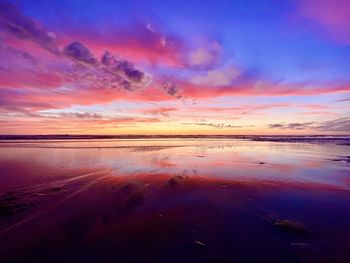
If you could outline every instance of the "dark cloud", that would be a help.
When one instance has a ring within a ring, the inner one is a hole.
[[[279,128],[277,129],[290,130],[300,130],[309,129],[319,131],[340,132],[349,132],[350,130],[350,118],[348,117],[344,117],[346,118],[341,118],[333,120],[320,122],[310,122],[294,123],[290,123],[284,124],[286,123],[269,124],[268,127],[272,129]]]
[[[104,117],[100,114],[91,112],[63,112],[59,114],[59,115],[63,117],[73,118],[86,119],[101,119]]]
[[[347,99],[343,99],[335,100],[338,102],[345,102],[350,101],[350,98],[345,98]]]
[[[102,57],[100,62],[104,65],[115,74],[121,74],[125,76],[128,79],[133,82],[140,83],[144,80],[145,74],[145,73],[135,68],[133,64],[130,62],[125,60],[119,59],[111,54],[107,51],[106,51]]]
[[[64,54],[74,62],[77,62],[70,69],[66,71],[66,75],[67,79],[73,82],[78,81],[79,85],[100,88],[119,88],[130,91],[139,89],[148,86],[152,79],[150,75],[134,67],[134,65],[130,62],[119,58],[106,51],[103,55],[100,60],[97,60],[91,51],[84,45],[78,42],[73,42],[64,49]]]
[[[28,53],[18,50],[6,53],[18,57],[16,62],[14,58],[11,66],[0,64],[0,68],[2,72],[11,68],[13,69],[20,68],[24,72],[22,68],[25,68],[27,74],[23,74],[17,82],[24,82],[24,86],[31,86],[38,85],[43,86],[47,84],[43,79],[48,82],[60,85],[64,84],[66,87],[74,89],[85,88],[91,89],[98,88],[118,88],[129,91],[139,90],[149,86],[152,81],[152,76],[142,70],[137,68],[129,61],[120,58],[106,51],[100,59],[83,43],[74,41],[61,50],[56,43],[54,34],[45,29],[39,22],[27,16],[23,15],[19,9],[12,3],[0,0],[0,29],[7,35],[19,39],[26,39],[38,44],[43,48],[57,55],[59,60],[69,60],[72,64],[55,63],[48,64],[35,58]],[[169,36],[165,37],[162,33],[157,32],[151,25],[143,26],[141,34],[129,33],[133,30],[128,29],[124,33],[130,36],[130,41],[136,37],[140,42],[140,47],[146,46],[155,50],[159,53],[165,53],[174,54],[177,49],[177,41]],[[182,91],[173,83],[165,83],[162,87],[163,91],[169,96],[187,103],[188,100],[182,95]],[[209,47],[210,52],[215,53],[220,47]],[[33,64],[37,63],[40,67],[32,67],[28,62]],[[201,60],[201,54],[200,54],[194,58]],[[12,70],[15,75],[16,70]],[[196,101],[191,101],[193,105]]]
[[[165,82],[167,83],[164,83],[161,87],[163,91],[165,91],[166,94],[170,96],[175,96],[173,97],[181,98],[182,96],[180,95],[181,91],[174,83],[170,82]]]
[[[343,118],[336,119],[334,120],[321,122],[316,128],[317,130],[324,131],[330,131],[349,132],[350,130],[350,117],[345,117]]]
[[[164,91],[165,93],[165,94],[178,100],[185,104],[190,105],[194,105],[197,103],[196,99],[191,99],[187,96],[183,95],[183,90],[178,87],[173,81],[168,81],[170,82],[166,82],[161,85],[160,84],[160,89]]]
[[[60,53],[56,44],[54,35],[41,26],[38,22],[31,18],[23,15],[21,13],[15,5],[9,2],[5,1],[0,1],[0,28],[7,33],[12,36],[21,39],[27,39],[35,42],[44,48],[56,54]]]
[[[274,129],[272,128],[287,129],[298,130],[309,129],[313,129],[314,127],[313,125],[316,123],[312,122],[304,122],[302,123],[297,123],[279,124],[269,124],[268,127]]]
[[[82,43],[75,41],[68,45],[61,51],[56,44],[54,34],[47,31],[40,23],[29,17],[23,15],[15,5],[9,2],[4,1],[0,1],[0,30],[15,38],[30,40],[38,44],[45,49],[59,56],[67,58],[74,63],[71,67],[66,67],[62,72],[62,68],[56,68],[57,74],[62,74],[62,77],[69,81],[72,85],[80,87],[119,88],[126,90],[136,90],[148,86],[152,79],[150,75],[140,70],[135,68],[131,62],[125,60],[119,59],[107,52],[102,56],[101,61],[97,59],[91,51]],[[8,50],[7,53],[27,61],[31,60],[32,63],[36,62],[34,57],[27,53],[19,50]],[[40,69],[35,69],[41,74]],[[1,67],[7,69],[6,65]]]
[[[97,62],[90,50],[82,44],[79,42],[75,41],[73,42],[64,48],[63,53],[70,58],[76,60],[76,61],[85,63],[90,64],[96,64]]]
[[[126,76],[131,80],[135,82],[141,82],[144,75],[144,73],[136,69],[131,69],[129,68],[124,71]]]
[[[268,127],[271,128],[282,128],[285,126],[282,124],[269,124]]]
[[[306,122],[302,123],[289,123],[288,125],[288,129],[301,130],[307,128],[312,127],[313,124],[314,126],[314,122]]]
[[[203,122],[201,123],[181,123],[184,125],[190,125],[207,126],[212,127],[220,129],[225,128],[241,128],[244,126],[233,125],[221,123],[216,124],[214,123],[209,123]]]

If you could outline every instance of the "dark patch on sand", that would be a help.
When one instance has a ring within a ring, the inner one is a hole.
[[[179,182],[180,184],[183,179],[184,181],[184,176],[178,175],[168,180],[168,185],[172,186],[170,187],[175,187],[179,185]]]
[[[95,222],[95,218],[94,213],[87,213],[89,214],[84,214],[76,217],[69,221],[64,225],[65,235],[69,240],[76,240],[84,238],[92,228]]]
[[[123,215],[125,216],[130,214],[133,210],[142,205],[145,203],[145,196],[143,192],[136,192],[134,193],[128,197],[124,204],[121,206],[120,211],[121,215]]]
[[[24,192],[24,193],[13,191],[0,196],[0,217],[5,217],[12,216],[34,206],[40,202],[41,202],[41,198],[40,194],[34,193],[28,193]]]
[[[129,183],[125,185],[119,190],[119,193],[123,196],[127,196],[129,195],[137,188],[136,185],[132,184],[133,183]]]
[[[303,223],[296,221],[283,219],[275,222],[274,225],[280,229],[287,232],[302,236],[307,236],[311,233],[310,232],[305,226]]]

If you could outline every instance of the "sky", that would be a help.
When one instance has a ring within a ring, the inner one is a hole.
[[[152,0],[147,1],[37,0],[6,1],[0,0],[0,134],[126,134],[152,135],[159,134],[262,134],[350,134],[350,0],[258,0],[174,1]]]

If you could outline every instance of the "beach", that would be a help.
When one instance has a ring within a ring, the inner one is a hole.
[[[349,137],[325,137],[289,138],[247,137],[241,138],[91,138],[87,139],[77,138],[7,138],[0,141],[0,262],[224,262],[350,262],[350,176]]]

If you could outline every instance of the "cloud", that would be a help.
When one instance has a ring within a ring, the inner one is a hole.
[[[167,95],[176,99],[182,102],[183,104],[188,105],[194,105],[198,102],[197,101],[195,98],[191,98],[187,96],[184,95],[184,91],[181,89],[180,89],[178,85],[171,81],[167,82],[164,82],[164,83],[160,85],[160,89]],[[167,99],[169,98],[164,98]]]
[[[350,101],[350,98],[345,98],[347,99],[339,99],[335,101],[337,102],[345,102]]]
[[[71,81],[80,83],[80,85],[99,88],[119,88],[130,91],[146,87],[151,83],[152,79],[151,75],[135,68],[131,62],[118,58],[107,51],[102,56],[100,60],[96,59],[92,52],[84,45],[78,42],[73,42],[64,49],[64,52],[70,59],[79,64],[74,67],[70,68],[66,73],[67,78]]]
[[[326,121],[319,123],[316,129],[322,131],[330,131],[349,132],[350,130],[350,119],[349,117],[346,117],[337,119],[334,120]]]
[[[188,57],[188,66],[192,67],[194,69],[207,70],[211,69],[215,67],[219,64],[221,57],[222,50],[222,46],[216,41],[208,42],[206,40],[206,43],[201,45],[204,45],[189,52]]]
[[[148,82],[150,81],[149,76],[148,76],[143,72],[135,68],[133,64],[131,62],[124,60],[118,58],[114,56],[107,51],[106,51],[102,57],[101,60],[102,64],[106,66],[112,73],[117,74],[121,74],[125,76],[126,78],[135,83],[143,83]]]
[[[343,118],[339,118],[334,120],[318,122],[313,122],[291,123],[280,123],[270,124],[267,126],[271,129],[275,129],[292,130],[302,130],[309,129],[318,131],[333,132],[349,132],[350,130],[350,119],[349,117],[345,117]]]
[[[149,62],[153,65],[169,66],[175,68],[189,68],[193,70],[209,70],[217,67],[222,61],[223,47],[218,39],[208,38],[198,40],[190,41],[175,33],[163,29],[161,25],[154,23],[136,21],[126,26],[122,26],[113,24],[106,24],[102,30],[95,30],[92,28],[82,31],[81,28],[71,28],[67,29],[67,35],[70,35],[71,39],[79,39],[90,46],[95,50],[100,52],[107,49],[114,53],[122,54],[126,58],[133,61]]]
[[[5,65],[9,63],[9,59],[10,60],[18,59],[23,61],[21,62],[29,63],[31,66],[40,64],[39,60],[29,53],[20,49],[8,46],[3,43],[0,42],[0,53],[2,60],[0,63],[4,65],[5,69]]]
[[[82,62],[87,64],[91,64],[93,65],[97,63],[97,61],[93,56],[89,49],[79,42],[75,41],[74,41],[64,48],[64,49],[63,53],[70,58],[79,62]]]
[[[100,114],[92,113],[67,112],[63,112],[56,115],[47,116],[43,115],[41,116],[44,117],[69,118],[78,119],[82,121],[93,121],[94,124],[128,124],[147,123],[151,123],[160,122],[160,119],[155,117],[149,117],[117,116],[104,116]]]
[[[306,122],[302,123],[290,123],[287,125],[287,129],[300,130],[307,128],[312,128],[312,125],[315,123],[313,122]]]
[[[146,109],[142,110],[143,113],[147,115],[160,115],[164,117],[169,115],[170,112],[176,111],[179,109],[172,107],[156,107],[158,108],[150,109]]]
[[[339,116],[337,117],[341,116],[341,114],[334,111],[302,111],[295,114],[302,115],[312,115],[323,116],[327,115],[332,116]]]
[[[312,22],[317,28],[326,33],[327,36],[338,42],[349,44],[350,42],[350,25],[349,21],[350,13],[350,2],[347,0],[299,0],[299,11],[302,16]]]
[[[284,129],[285,125],[283,124],[269,124],[268,127],[272,129],[275,128],[279,128]]]
[[[56,54],[60,54],[58,48],[55,42],[55,38],[54,34],[48,31],[39,23],[33,19],[25,16],[21,14],[21,13],[14,4],[4,1],[0,1],[0,28],[11,36],[20,39],[25,39],[30,40],[38,44],[42,47],[51,52]]]
[[[11,4],[0,1],[0,20],[0,34],[5,37],[0,46],[0,111],[8,116],[24,114],[33,114],[50,109],[62,109],[74,105],[95,105],[109,103],[119,100],[136,101],[165,101],[173,99],[191,103],[197,98],[215,98],[221,96],[235,96],[239,102],[239,96],[261,95],[261,101],[267,102],[272,99],[267,96],[314,95],[335,92],[350,92],[350,86],[346,83],[289,83],[271,80],[253,71],[238,70],[234,67],[222,67],[223,48],[217,40],[203,41],[193,43],[173,35],[161,30],[157,25],[149,23],[119,28],[104,28],[100,34],[89,30],[81,30],[70,35],[60,31],[64,38],[58,39],[32,18],[24,16]],[[261,111],[281,107],[294,107],[283,103],[267,105],[254,104],[241,107],[237,105],[228,109],[214,108],[211,100],[203,100],[202,106],[186,108],[186,113],[203,116],[207,114],[215,115],[222,122],[231,122],[234,117],[243,114],[257,114]],[[112,118],[93,113],[65,112],[55,117],[57,121],[70,118],[74,122],[118,123],[149,122],[158,121],[177,109],[169,107],[146,109],[143,113],[148,115],[146,119],[124,118]],[[305,127],[323,129],[320,123],[290,123],[288,124],[275,124],[274,128],[299,130]],[[216,128],[240,128],[240,126],[222,123],[211,123],[198,119],[198,123],[191,125],[206,126]],[[155,73],[174,74],[166,76],[152,75],[133,63],[139,61]],[[68,44],[61,50],[55,42]],[[319,105],[309,105],[307,109],[320,109]],[[122,58],[115,54],[124,54]],[[304,106],[298,105],[294,108],[301,108]],[[181,110],[179,118],[184,116]],[[66,42],[69,38],[72,42]],[[6,94],[10,90],[14,92]]]
[[[284,129],[291,130],[298,130],[311,129],[315,129],[315,122],[304,122],[302,123],[297,123],[279,124],[269,124],[268,127],[273,129],[274,128]]]
[[[4,134],[25,134],[62,133],[66,134],[71,133],[89,134],[98,133],[114,130],[115,131],[120,131],[120,129],[135,129],[140,125],[146,123],[153,123],[162,121],[155,117],[148,117],[118,116],[105,116],[94,118],[94,114],[88,114],[82,118],[79,112],[78,116],[73,112],[67,112],[63,115],[58,112],[54,113],[26,113],[19,115],[10,115],[12,118],[3,117],[0,111],[0,124],[2,128],[1,132]]]
[[[234,125],[221,123],[210,123],[202,122],[200,123],[181,123],[184,125],[191,125],[206,126],[215,128],[219,129],[228,128],[242,128],[243,126]]]
[[[229,85],[225,86],[214,86],[207,83],[199,84],[195,84],[190,81],[178,80],[176,81],[176,85],[181,86],[181,88],[183,95],[189,98],[210,98],[224,96],[299,96],[306,96],[333,93],[345,93],[350,91],[350,86],[347,82],[341,83],[337,82],[319,83],[304,82],[300,83],[284,83],[281,81],[275,81],[265,80],[261,78],[254,77],[250,78],[246,78],[240,75]]]
[[[62,112],[58,114],[63,117],[73,118],[84,119],[102,119],[103,117],[102,115],[97,113],[91,112]]]
[[[238,77],[240,73],[239,72],[236,68],[232,67],[227,68],[215,70],[212,70],[205,73],[204,74],[196,75],[190,80],[193,84],[198,85],[222,86],[227,86],[231,84]]]
[[[184,39],[170,32],[163,30],[161,26],[155,23],[139,21],[135,21],[127,25],[108,23],[103,26],[103,30],[95,30],[94,28],[90,28],[87,30],[81,30],[81,26],[84,27],[85,25],[80,24],[79,27],[73,27],[65,28],[66,34],[68,36],[72,39],[78,39],[92,47],[97,51],[100,52],[107,49],[114,53],[123,54],[123,56],[129,60],[136,61],[149,62],[154,65],[159,64],[170,66],[181,67],[185,64],[181,55],[187,53],[187,46]]]
[[[215,56],[209,51],[203,48],[200,48],[190,53],[190,63],[193,65],[201,65],[206,64],[212,62],[215,58]]]
[[[181,98],[182,97],[180,93],[181,93],[181,89],[179,89],[177,85],[175,83],[171,82],[165,82],[161,87],[162,89],[167,95],[172,96],[179,98]]]
[[[29,53],[16,48],[0,46],[1,57],[10,57],[6,61],[2,60],[0,65],[2,69],[0,73],[1,79],[0,85],[39,87],[64,85],[69,87],[94,89],[95,88],[119,88],[130,91],[146,87],[151,83],[152,79],[151,75],[135,68],[133,64],[126,60],[118,59],[107,51],[99,61],[92,51],[81,42],[74,41],[68,45],[61,51],[56,44],[55,36],[42,27],[38,22],[31,18],[23,15],[16,6],[8,2],[0,1],[0,28],[10,36],[21,40],[26,39],[38,44],[41,47],[58,56],[55,59],[50,61],[50,66],[46,60],[47,57],[41,62]],[[33,63],[40,64],[40,67],[33,67]],[[67,59],[73,63],[73,65],[67,64]],[[6,62],[6,66],[2,64]]]

